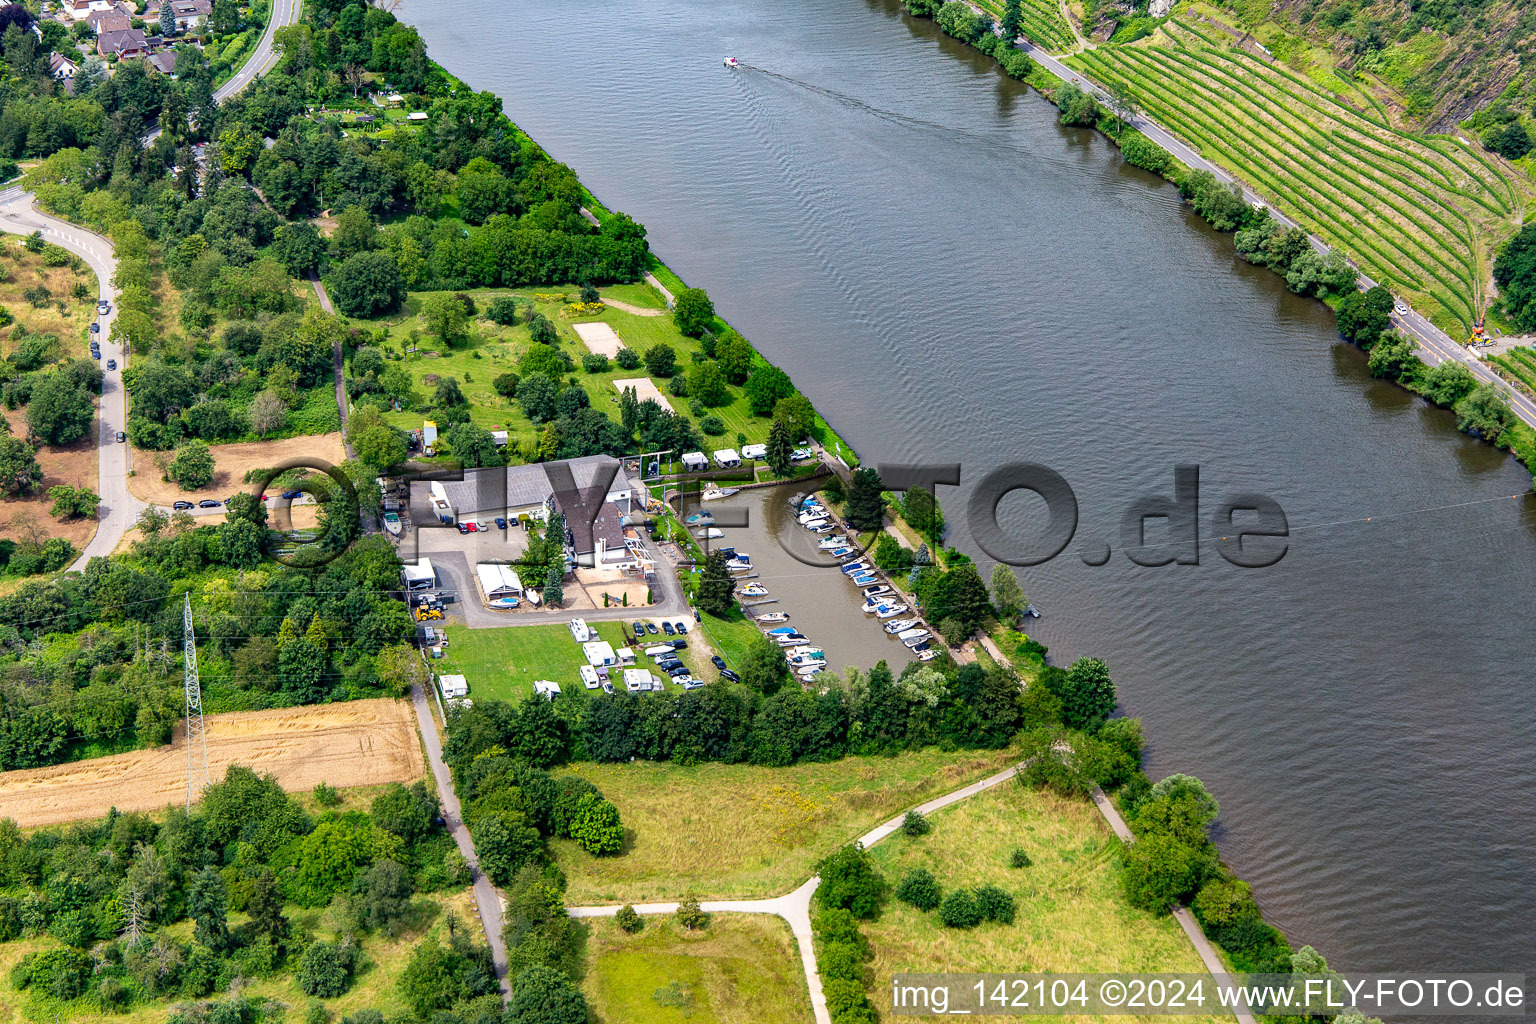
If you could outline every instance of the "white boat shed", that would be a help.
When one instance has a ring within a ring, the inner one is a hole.
[[[476,567],[476,573],[482,590],[487,600],[492,601],[520,597],[524,594],[524,589],[515,571],[510,565],[503,563],[478,563]]]
[[[407,589],[412,590],[429,589],[437,585],[437,576],[429,558],[423,557],[414,563],[403,563],[402,568],[402,578]]]

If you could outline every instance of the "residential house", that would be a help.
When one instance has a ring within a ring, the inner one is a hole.
[[[176,25],[180,31],[200,30],[206,22],[208,16],[211,12],[211,0],[170,0]]]
[[[109,32],[123,32],[131,29],[131,18],[121,10],[115,9],[93,11],[84,19],[98,37]]]
[[[144,58],[149,52],[145,35],[141,30],[130,29],[125,31],[108,32],[97,37],[97,53],[104,58],[114,54],[120,59]]]
[[[64,17],[72,21],[78,21],[87,19],[91,13],[117,11],[119,6],[116,0],[63,0],[59,9]]]
[[[49,69],[54,78],[61,81],[72,79],[78,71],[77,63],[54,51],[50,54]]]
[[[175,74],[176,57],[173,51],[166,50],[151,55],[146,62],[157,71],[164,75],[174,78]]]

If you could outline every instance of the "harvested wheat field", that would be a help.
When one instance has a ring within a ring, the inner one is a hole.
[[[334,432],[322,435],[307,435],[267,441],[214,445],[211,450],[215,463],[214,479],[209,487],[195,491],[184,491],[175,483],[162,479],[163,470],[156,460],[161,457],[168,463],[175,452],[158,453],[136,450],[133,454],[134,473],[129,479],[129,490],[140,499],[166,506],[177,500],[225,499],[236,492],[250,489],[244,478],[248,471],[274,467],[286,460],[302,457],[311,460],[322,460],[334,466],[340,466],[346,457],[341,433]]]
[[[412,705],[406,700],[374,699],[333,704],[206,716],[210,778],[220,779],[230,764],[242,764],[275,776],[286,791],[303,791],[322,781],[339,788],[418,779],[425,772]],[[0,773],[0,817],[10,817],[25,827],[101,817],[113,806],[122,811],[148,811],[184,801],[187,769],[184,731],[180,728],[169,746],[54,766]]]

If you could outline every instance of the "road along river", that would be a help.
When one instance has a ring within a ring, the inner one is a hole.
[[[473,0],[415,0],[400,12],[423,31],[432,56],[475,87],[499,94],[509,115],[609,203],[646,223],[655,249],[797,382],[869,462],[962,462],[962,486],[941,489],[958,545],[978,555],[963,509],[977,480],[1004,461],[1040,461],[1064,474],[1081,504],[1077,539],[1053,562],[1020,571],[1026,590],[1046,612],[1035,631],[1062,663],[1089,652],[1108,660],[1127,711],[1146,719],[1151,773],[1199,774],[1222,800],[1220,847],[1278,925],[1348,969],[1516,969],[1536,961],[1536,758],[1536,706],[1528,697],[1536,640],[1527,626],[1536,555],[1529,473],[1457,431],[1450,416],[1367,374],[1361,354],[1338,343],[1326,308],[1288,294],[1278,278],[1244,264],[1159,181],[1125,165],[1100,136],[1057,126],[1054,109],[982,58],[882,0],[687,3],[659,0],[604,6]],[[1293,530],[1288,555],[1271,569],[1237,570],[1205,546],[1201,564],[1140,568],[1121,554],[1120,515],[1139,495],[1171,493],[1176,463],[1201,465],[1201,530],[1224,495],[1259,492],[1281,503]],[[999,507],[1004,528],[1027,535],[1042,523],[1038,503],[1015,494]],[[720,65],[732,53],[753,67],[733,74]],[[1109,541],[1117,553],[1102,567],[1087,566]]]

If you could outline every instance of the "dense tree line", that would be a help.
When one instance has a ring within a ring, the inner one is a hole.
[[[413,894],[464,886],[470,870],[439,822],[438,799],[422,784],[389,786],[373,799],[369,812],[328,810],[309,815],[269,777],[232,765],[223,780],[209,787],[191,815],[177,808],[156,815],[112,813],[100,821],[22,833],[10,819],[0,819],[0,941],[34,936],[44,947],[23,957],[10,973],[10,985],[86,1010],[122,1012],[141,1002],[172,998],[199,999],[229,987],[233,980],[290,972],[306,994],[329,999],[349,989],[359,966],[357,940],[372,931],[394,935],[408,917]],[[332,940],[319,939],[290,909],[328,907],[339,934]],[[324,805],[338,798],[324,785],[315,793]],[[190,937],[173,926],[191,920]],[[232,913],[246,914],[245,923],[233,924]]]

